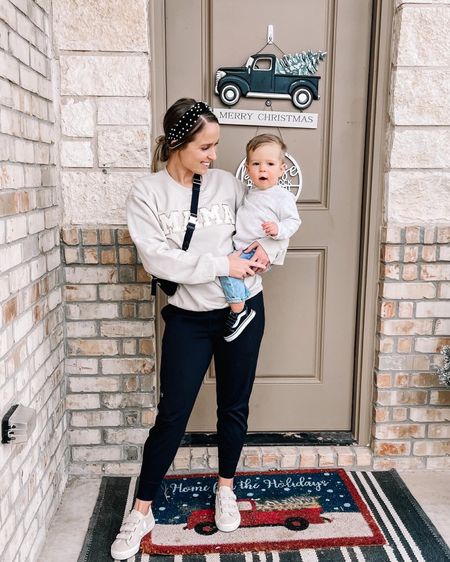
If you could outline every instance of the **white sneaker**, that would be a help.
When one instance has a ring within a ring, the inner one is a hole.
[[[239,526],[241,521],[240,513],[236,501],[236,497],[231,488],[224,486],[220,486],[216,492],[215,507],[215,522],[217,527],[220,531],[229,532],[236,530]]]
[[[124,518],[118,534],[111,547],[111,555],[114,560],[125,560],[137,553],[139,551],[141,539],[154,528],[155,521],[150,507],[147,516],[134,509]]]

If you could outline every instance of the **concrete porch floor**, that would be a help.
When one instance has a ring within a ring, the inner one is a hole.
[[[63,556],[65,562],[77,562],[89,521],[97,496],[100,482],[98,478],[76,477],[70,480],[63,496],[61,504],[53,520],[42,552],[37,562],[60,562]],[[450,547],[450,471],[418,471],[399,471],[401,476],[415,497]]]

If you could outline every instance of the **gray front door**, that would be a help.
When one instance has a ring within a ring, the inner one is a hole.
[[[154,119],[156,129],[166,107],[179,97],[188,96],[205,100],[218,109],[225,107],[214,93],[214,75],[219,67],[241,66],[265,44],[267,25],[273,25],[275,44],[286,53],[323,50],[328,54],[319,67],[321,99],[305,111],[318,114],[318,127],[314,129],[280,129],[289,151],[300,164],[303,177],[303,190],[298,204],[303,224],[291,241],[285,264],[264,275],[264,291],[267,315],[267,323],[251,405],[250,431],[350,430],[351,426],[354,373],[364,149],[372,0],[348,0],[341,2],[330,0],[186,0],[166,0],[160,3],[164,13],[165,59],[164,105]],[[217,166],[235,172],[244,155],[245,143],[257,132],[278,132],[276,128],[222,125]],[[189,425],[190,431],[215,431],[215,380],[212,368],[207,375]],[[268,109],[264,99],[242,98],[234,109]],[[272,100],[274,111],[298,111],[288,99]],[[277,47],[270,45],[263,52],[278,54]]]

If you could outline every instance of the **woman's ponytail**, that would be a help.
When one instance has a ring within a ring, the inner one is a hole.
[[[162,136],[157,137],[155,141],[156,145],[153,153],[152,164],[151,168],[152,172],[157,172],[159,168],[159,163],[168,161],[169,155],[169,148],[165,135],[160,135]]]

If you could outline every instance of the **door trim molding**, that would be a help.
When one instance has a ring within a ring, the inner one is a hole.
[[[150,32],[150,81],[151,85],[149,94],[151,113],[151,147],[155,146],[155,139],[163,133],[162,120],[167,107],[167,94],[166,45],[165,22],[166,15],[165,10],[165,0],[150,0],[148,7],[148,28]],[[153,304],[154,314],[154,343],[155,365],[155,395],[159,401],[159,391],[160,353],[163,330],[162,325],[161,309],[167,302],[167,298],[157,289]]]
[[[167,79],[166,58],[165,13],[165,0],[150,0],[148,11],[148,29],[151,30],[150,35],[150,74],[151,80],[150,95],[151,118],[151,133],[152,147],[156,138],[163,133],[162,120],[164,113],[167,108]]]
[[[394,9],[393,2],[374,0],[373,4],[368,97],[363,192],[364,196],[361,220],[360,278],[358,295],[357,326],[355,352],[355,377],[352,424],[354,435],[360,445],[366,445],[370,443],[373,414],[374,369],[376,352],[377,309],[379,278],[379,263],[380,229],[382,222],[382,211],[384,188],[384,170],[388,106],[392,31]]]
[[[384,187],[384,168],[389,87],[392,27],[394,8],[393,2],[373,0],[366,129],[363,189],[364,197],[361,218],[361,239],[359,284],[357,305],[352,426],[353,435],[360,445],[368,445],[370,441],[372,421],[375,358],[376,352],[375,339],[376,335],[379,268],[380,229],[382,222],[382,210]],[[152,116],[152,142],[162,131],[162,117],[167,107],[165,45],[165,0],[149,0],[149,20],[151,55],[150,73],[151,77],[151,93],[150,100]],[[160,311],[167,299],[158,297],[155,302],[155,346],[156,364],[159,370],[159,352],[161,340],[161,318]],[[208,11],[204,10],[203,26],[209,17]],[[206,57],[210,57],[210,52],[205,52]]]

